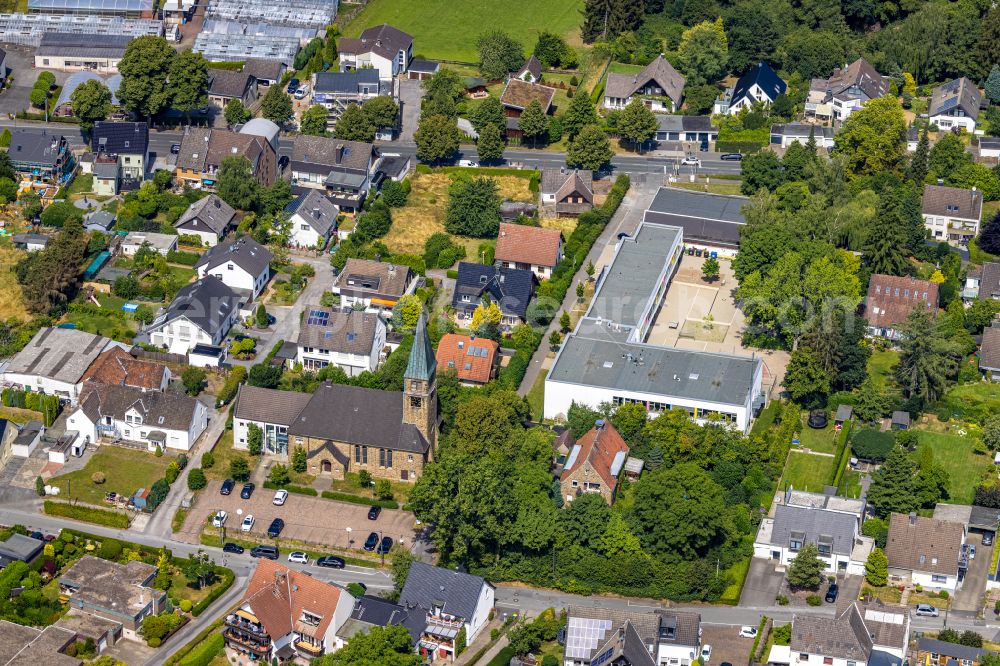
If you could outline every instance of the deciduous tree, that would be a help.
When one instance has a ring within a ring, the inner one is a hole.
[[[497,184],[495,180],[490,178],[478,177],[465,182],[456,183],[450,188],[449,199],[446,209],[445,227],[449,233],[480,238],[490,238],[496,236],[499,229],[500,216],[499,212],[501,203]]]
[[[505,119],[503,107],[499,99],[491,95],[482,101],[472,114],[470,119],[477,132],[481,133],[485,127],[492,124],[498,127],[505,127]]]
[[[488,162],[501,159],[503,156],[505,145],[499,126],[492,124],[488,124],[479,131],[479,137],[477,141],[477,152],[481,161]]]
[[[569,166],[585,169],[591,171],[596,171],[600,169],[610,161],[614,154],[606,135],[598,126],[593,124],[583,126],[570,144],[567,152],[566,161]]]
[[[233,155],[223,158],[219,168],[217,182],[217,195],[234,208],[246,211],[254,209],[259,199],[259,186],[253,175],[251,164],[245,157],[238,155]]]
[[[546,136],[548,128],[548,121],[540,103],[536,100],[532,100],[524,110],[518,120],[518,126],[524,138],[531,141],[533,147]]]
[[[373,142],[375,135],[375,128],[358,104],[350,104],[341,114],[335,124],[334,133],[337,139],[365,142]]]
[[[369,122],[377,129],[387,127],[396,127],[399,111],[399,107],[390,96],[379,96],[374,98],[364,101],[361,108]]]
[[[522,45],[505,32],[493,29],[481,34],[476,41],[476,45],[479,56],[478,68],[481,74],[489,80],[497,80],[504,79],[508,73],[515,71],[521,67],[525,59]]]
[[[82,128],[90,129],[95,121],[104,120],[110,112],[112,104],[112,96],[110,90],[100,80],[88,80],[77,86],[71,94],[71,102],[74,115],[80,119]]]
[[[852,177],[870,176],[887,172],[899,174],[905,161],[906,129],[903,111],[896,98],[884,97],[871,101],[856,113],[852,113],[845,122],[841,131],[835,135],[835,154],[845,155],[847,173]]]
[[[704,21],[684,32],[678,49],[678,55],[682,72],[688,77],[687,81],[693,85],[715,82],[724,72],[728,58],[728,42],[721,17],[714,21]]]
[[[562,118],[563,127],[567,135],[571,140],[576,137],[582,128],[588,125],[598,125],[599,121],[593,104],[589,96],[585,94],[577,94],[571,99],[567,109]]]
[[[261,102],[260,110],[262,116],[280,125],[288,121],[293,115],[293,106],[291,98],[287,95],[280,85],[271,85]]]
[[[645,105],[639,97],[635,97],[621,112],[618,117],[617,128],[621,136],[632,142],[637,151],[640,151],[643,144],[654,137],[659,125],[655,115]]]
[[[441,115],[435,115],[421,118],[414,136],[417,149],[416,155],[421,161],[435,164],[452,158],[458,149],[460,134],[455,120]]]
[[[122,79],[116,95],[127,109],[141,116],[148,117],[155,115],[167,107],[171,102],[173,92],[168,77],[175,52],[164,38],[155,36],[142,36],[130,41],[118,66]]]
[[[186,117],[193,110],[205,107],[208,103],[207,93],[209,85],[207,62],[201,53],[189,49],[181,52],[175,57],[171,63],[169,71],[169,83],[172,96],[172,108],[184,113]]]
[[[224,117],[228,125],[233,126],[239,125],[247,122],[252,116],[240,99],[232,99],[226,106],[224,112]]]
[[[314,104],[307,109],[302,115],[300,126],[300,132],[307,135],[322,136],[327,133],[327,124],[328,110],[322,105],[318,104]]]

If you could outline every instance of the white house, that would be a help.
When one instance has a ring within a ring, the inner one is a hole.
[[[176,235],[147,232],[128,232],[120,246],[122,253],[126,256],[133,256],[144,244],[148,243],[151,247],[165,257],[172,250],[176,250],[178,239]]]
[[[360,304],[370,311],[388,314],[403,295],[412,294],[416,287],[417,279],[415,274],[409,267],[371,260],[353,258],[348,260],[345,266],[336,277],[332,291],[341,297],[341,304],[345,307],[353,307]]]
[[[937,125],[941,131],[950,131],[956,129],[961,129],[971,134],[975,131],[980,108],[981,96],[977,86],[967,78],[962,77],[936,87],[933,89],[928,108],[928,116],[930,124]]]
[[[890,581],[906,581],[929,590],[942,590],[953,592],[961,586],[960,578],[964,578],[964,573],[969,564],[964,549],[967,532],[965,524],[920,516],[895,513],[891,515],[885,551],[888,558]]]
[[[337,224],[338,210],[337,206],[319,191],[313,189],[299,196],[287,205],[285,212],[291,225],[291,231],[289,242],[292,246],[304,248],[325,247],[336,230]]]
[[[767,663],[804,666],[903,666],[909,641],[910,609],[903,606],[883,604],[865,604],[856,600],[834,617],[799,615],[793,617],[790,645],[786,646],[775,645],[767,658]]]
[[[618,110],[622,109],[637,97],[654,113],[668,113],[680,109],[683,98],[685,79],[666,59],[665,55],[661,54],[637,74],[608,73],[604,92],[604,108]]]
[[[636,666],[690,666],[698,662],[701,644],[700,614],[672,609],[659,609],[652,611],[626,610],[584,606],[570,606],[567,610],[567,623],[563,666],[590,666],[595,663],[617,664],[616,656],[631,655],[631,659],[620,662]]]
[[[756,103],[771,104],[782,94],[786,91],[787,85],[766,62],[759,62],[740,78],[733,87],[728,89],[714,104],[713,115],[718,114],[735,115],[744,108],[750,108]]]
[[[185,354],[199,345],[219,346],[233,325],[239,320],[241,297],[219,279],[209,276],[183,287],[170,304],[145,330],[152,344],[163,348],[170,353]]]
[[[121,440],[143,444],[152,452],[157,447],[189,452],[208,424],[208,414],[206,406],[195,398],[173,392],[144,392],[133,387],[87,382],[82,390],[79,407],[68,416],[67,429],[79,432],[79,439],[93,443],[103,439],[115,441]]]
[[[106,338],[73,329],[49,327],[39,330],[28,344],[10,359],[0,375],[0,383],[36,392],[59,396],[61,400],[76,404],[85,372],[104,350],[116,344]]]
[[[373,68],[379,71],[379,78],[384,81],[392,81],[398,74],[405,73],[413,57],[413,37],[387,24],[365,29],[357,39],[341,38],[337,44],[341,71],[346,71],[363,68]]]
[[[177,230],[178,234],[197,236],[203,245],[210,247],[215,246],[231,230],[236,227],[236,211],[214,193],[191,204],[174,225]]]
[[[981,158],[996,160],[1000,160],[1000,138],[982,137],[978,137],[978,153]]]
[[[31,233],[24,233],[22,234],[15,234],[11,236],[11,240],[16,248],[24,250],[28,252],[35,252],[45,249],[50,241],[50,237],[43,234]]]
[[[935,185],[925,185],[922,200],[922,214],[925,228],[929,231],[932,238],[937,241],[944,241],[954,246],[967,247],[970,240],[976,237],[979,233],[983,202],[983,195],[974,185],[971,190],[960,188]]]
[[[307,308],[305,320],[301,327],[297,342],[297,360],[306,370],[318,370],[329,365],[340,367],[350,376],[356,376],[365,371],[376,371],[386,341],[387,327],[379,314],[350,309],[338,311],[317,306]]]
[[[802,146],[806,146],[811,136],[818,148],[832,148],[834,144],[834,128],[804,123],[795,122],[784,124],[775,124],[771,126],[770,145],[778,145],[785,148],[798,141]]]
[[[44,430],[42,423],[35,421],[30,421],[19,427],[17,434],[11,442],[11,455],[16,457],[29,458],[37,446]]]
[[[273,257],[270,251],[248,236],[242,236],[233,241],[216,245],[203,254],[195,265],[199,279],[211,275],[217,277],[227,286],[236,291],[248,294],[250,300],[255,299],[267,284],[270,274],[270,263]]]

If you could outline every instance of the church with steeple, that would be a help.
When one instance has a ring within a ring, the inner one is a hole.
[[[241,387],[234,414],[234,446],[243,448],[242,435],[253,422],[266,433],[284,431],[287,438],[286,455],[300,445],[307,451],[308,471],[315,475],[343,479],[348,472],[367,471],[372,477],[413,483],[423,474],[424,466],[432,460],[437,437],[438,411],[435,355],[427,333],[425,315],[420,314],[404,378],[403,392],[386,391],[329,383],[322,384],[312,395],[246,386]]]

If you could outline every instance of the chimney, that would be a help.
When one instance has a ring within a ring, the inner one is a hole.
[[[396,268],[394,264],[389,264],[387,270],[390,275],[394,275],[396,271]]]
[[[312,211],[315,219],[319,219],[320,217],[320,212],[319,208],[313,208]]]
[[[603,419],[599,419],[595,421],[595,425],[596,429],[600,431],[604,429],[605,424],[605,420]]]
[[[917,514],[914,512],[910,512],[909,515],[909,523],[911,526],[915,526],[917,521]]]
[[[340,164],[342,160],[344,152],[344,144],[338,144],[336,148],[336,154],[335,152],[336,160],[336,164]]]

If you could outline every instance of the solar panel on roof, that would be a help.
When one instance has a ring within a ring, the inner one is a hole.
[[[324,326],[328,325],[329,317],[329,313],[322,310],[310,310],[307,319],[307,325],[311,325]]]

